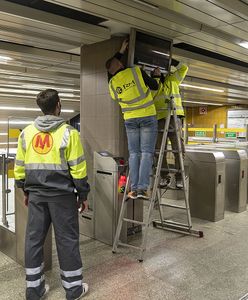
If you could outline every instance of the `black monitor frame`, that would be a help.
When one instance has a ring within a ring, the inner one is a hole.
[[[129,39],[128,54],[127,61],[127,65],[128,67],[132,67],[135,65],[134,62],[136,38],[137,31],[138,32],[148,35],[149,35],[153,37],[167,41],[170,43],[170,54],[169,59],[168,70],[165,69],[164,71],[168,71],[170,71],[172,55],[172,52],[173,40],[169,38],[154,34],[140,30],[135,28],[131,28]],[[161,70],[162,72],[163,72],[163,70]]]

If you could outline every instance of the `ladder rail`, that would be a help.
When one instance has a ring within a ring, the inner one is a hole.
[[[129,186],[129,184],[130,176],[128,175],[124,192],[123,197],[121,208],[119,216],[118,223],[116,230],[113,246],[112,251],[113,253],[116,252],[121,231],[122,227],[123,220],[125,212],[125,208],[127,199],[127,193]]]
[[[178,122],[178,118],[176,112],[176,107],[172,96],[171,98],[171,104],[173,115],[175,129],[176,133],[178,150],[179,152],[179,162],[181,171],[183,187],[184,194],[185,200],[186,209],[187,213],[187,218],[189,226],[190,227],[192,227],[191,217],[189,203],[188,195],[188,191],[186,183],[185,169],[184,167],[183,156],[182,152],[183,152],[182,148],[181,139],[181,132],[179,128]]]
[[[159,158],[158,159],[155,177],[153,185],[152,193],[149,206],[146,223],[144,230],[144,235],[142,241],[140,256],[140,257],[139,261],[143,261],[143,257],[145,249],[146,249],[148,233],[148,229],[150,225],[151,222],[152,212],[154,208],[154,204],[156,199],[158,186],[159,181],[160,177],[160,171],[162,166],[164,154],[164,152],[167,142],[169,127],[170,122],[170,118],[167,118],[165,122],[164,131],[160,148]],[[169,106],[168,112],[170,115],[170,108]]]

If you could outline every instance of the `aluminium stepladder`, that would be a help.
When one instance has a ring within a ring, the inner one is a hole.
[[[168,116],[172,116],[175,126],[174,125],[177,139],[177,150],[169,150],[165,149],[167,144],[170,121],[170,117],[166,118],[161,145],[159,152],[154,180],[150,199],[148,200],[139,198],[137,201],[143,200],[144,201],[149,201],[149,206],[147,215],[144,217],[143,221],[139,221],[130,219],[124,217],[126,210],[127,202],[129,199],[127,195],[129,187],[129,176],[128,176],[124,193],[117,227],[113,245],[112,252],[116,253],[118,245],[132,248],[140,251],[139,262],[142,262],[146,247],[149,228],[152,222],[154,227],[190,235],[194,235],[199,237],[203,237],[203,231],[194,230],[192,227],[191,217],[189,205],[188,195],[183,157],[181,142],[181,131],[178,125],[177,120],[176,108],[172,96],[168,105]],[[185,205],[178,205],[161,202],[162,195],[160,187],[159,188],[160,174],[161,170],[171,173],[181,173],[182,177],[182,188]],[[123,222],[128,222],[136,225],[140,225],[144,227],[141,246],[139,247],[131,244],[123,243],[119,240]],[[165,220],[163,216],[163,207],[169,207],[186,211],[187,221],[186,224],[169,220]],[[163,169],[162,166],[163,157],[166,152],[178,153],[179,156],[180,168],[178,169],[173,168]],[[160,220],[155,220],[151,222],[152,215],[156,201],[158,205]]]

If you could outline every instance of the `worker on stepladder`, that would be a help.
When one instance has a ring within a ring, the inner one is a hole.
[[[184,111],[180,94],[179,85],[184,79],[187,73],[188,69],[187,65],[182,63],[174,59],[172,59],[171,65],[176,67],[176,71],[172,73],[168,73],[164,75],[159,68],[155,68],[151,73],[152,77],[158,81],[159,86],[158,91],[153,92],[154,102],[157,110],[158,128],[159,130],[164,129],[165,123],[165,118],[170,117],[170,121],[169,130],[168,136],[171,142],[172,150],[177,150],[177,139],[175,131],[175,127],[173,117],[171,111],[171,115],[172,116],[168,116],[168,104],[172,96],[176,107],[176,111],[179,129],[181,137],[181,145],[183,157],[184,157],[185,151],[184,143],[182,137],[182,121],[184,117]],[[160,187],[166,187],[170,182],[169,171],[161,171],[161,176]],[[182,176],[180,172],[175,173],[176,185],[177,188],[182,188]],[[178,169],[180,168],[179,155],[178,153],[174,153],[175,159],[175,168]],[[168,169],[167,158],[166,153],[165,153],[162,164],[162,168]],[[157,144],[157,148],[160,148],[163,133],[159,131]]]
[[[19,137],[14,173],[17,187],[22,188],[24,192],[24,201],[28,209],[28,219],[26,231],[25,251],[26,285],[26,300],[37,300],[43,298],[49,290],[49,286],[45,285],[44,270],[43,245],[51,223],[53,224],[60,267],[61,280],[68,300],[79,299],[87,293],[88,285],[82,282],[82,263],[79,250],[79,235],[78,210],[80,206],[82,211],[88,209],[87,196],[90,189],[87,179],[86,164],[83,148],[80,139],[79,133],[76,129],[65,123],[64,119],[60,117],[61,105],[57,90],[49,89],[38,94],[36,101],[44,115],[37,118],[34,123],[26,127]]]
[[[129,164],[131,184],[131,190],[128,194],[128,197],[133,199],[140,198],[148,199],[149,197],[147,191],[149,184],[149,179],[152,166],[157,136],[157,126],[156,111],[150,89],[157,89],[158,85],[155,79],[153,79],[137,66],[130,68],[125,68],[122,63],[121,59],[128,46],[128,42],[126,39],[122,44],[120,51],[118,52],[106,62],[106,67],[108,71],[109,88],[112,99],[117,100],[121,107],[122,112],[124,116],[126,130],[128,142],[129,156]]]

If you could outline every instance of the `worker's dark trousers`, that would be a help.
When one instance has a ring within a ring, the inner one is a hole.
[[[28,209],[28,222],[26,232],[25,257],[26,277],[27,288],[26,291],[26,300],[39,300],[45,291],[45,284],[43,267],[44,263],[43,254],[43,247],[45,239],[51,223],[53,224],[60,267],[60,272],[63,286],[66,292],[66,298],[69,300],[78,298],[82,292],[82,264],[79,249],[79,234],[78,213],[76,199],[74,195],[68,197],[52,198],[40,198],[30,195]]]
[[[171,143],[172,150],[178,150],[178,145],[177,138],[175,130],[175,125],[173,116],[171,116],[170,119],[168,137]],[[177,122],[178,127],[181,134],[181,138],[180,139],[183,158],[184,158],[185,154],[185,150],[184,141],[182,137],[182,121],[183,120],[178,117]],[[180,168],[180,162],[179,155],[178,153],[174,153],[175,161],[175,169],[179,170]],[[160,119],[158,122],[158,129],[164,129],[166,119]],[[157,144],[156,148],[160,149],[162,141],[163,133],[161,135],[161,132],[158,136]],[[168,169],[167,157],[166,152],[163,158],[162,167],[163,168]],[[161,176],[162,178],[166,178],[169,174],[169,172],[167,171],[161,171]],[[177,180],[182,180],[182,176],[180,172],[179,172],[175,174],[176,181]],[[167,144],[168,140],[167,139],[165,149],[167,149]]]

